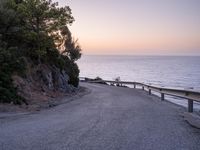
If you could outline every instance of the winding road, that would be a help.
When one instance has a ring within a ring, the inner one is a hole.
[[[17,115],[18,116],[0,118],[0,150],[200,150],[200,130],[192,127],[180,116],[186,110],[183,108],[166,101],[162,101],[157,97],[152,95],[150,96],[145,92],[141,90],[135,89],[115,87],[97,84],[81,83],[84,86],[90,89],[90,93],[73,101],[42,111],[29,114]]]

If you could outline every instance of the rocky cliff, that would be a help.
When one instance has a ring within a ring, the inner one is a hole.
[[[75,92],[77,88],[69,84],[68,85],[69,78],[68,74],[63,70],[61,70],[55,66],[51,66],[42,64],[36,67],[30,66],[28,68],[26,73],[26,77],[22,77],[17,75],[13,75],[13,80],[14,84],[18,91],[18,94],[22,97],[26,99],[26,103],[30,105],[39,103],[52,101],[56,97],[68,94]]]

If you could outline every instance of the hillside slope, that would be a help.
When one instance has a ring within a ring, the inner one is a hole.
[[[81,56],[81,49],[76,39],[74,40],[67,26],[72,24],[74,20],[71,10],[69,6],[62,7],[58,7],[58,3],[54,3],[48,0],[1,0],[0,3],[0,78],[0,103],[28,104],[35,99],[44,99],[50,97],[56,97],[56,95],[74,91],[75,87],[78,87],[79,79],[79,69],[76,62]]]

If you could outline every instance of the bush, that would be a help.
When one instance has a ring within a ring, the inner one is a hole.
[[[9,103],[11,102],[15,104],[20,104],[25,101],[23,98],[17,95],[17,90],[14,86],[12,82],[12,78],[11,77],[13,73],[18,73],[22,75],[24,74],[25,68],[25,62],[23,58],[21,57],[17,57],[17,54],[13,52],[14,48],[9,48],[11,49],[6,50],[3,48],[1,48],[0,51],[0,65],[1,63],[0,72],[0,102],[3,103]]]

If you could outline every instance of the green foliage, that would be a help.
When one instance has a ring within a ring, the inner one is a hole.
[[[77,60],[81,57],[81,48],[79,44],[78,45],[78,40],[73,40],[72,37],[71,33],[67,27],[63,27],[61,31],[61,33],[63,37],[65,42],[64,43],[64,50],[62,54],[63,54],[69,57],[72,62],[73,60],[73,62]]]
[[[78,87],[79,81],[79,70],[78,65],[70,60],[67,60],[69,61],[65,64],[69,64],[65,66],[65,69],[67,73],[69,75],[70,81],[69,79],[69,84],[71,84],[75,86],[76,87]],[[66,57],[65,59],[63,60],[67,61]],[[67,56],[63,56],[65,57]]]
[[[58,3],[54,3],[50,0],[1,0],[0,3],[0,72],[0,102],[12,102],[18,104],[22,102],[17,94],[17,90],[13,86],[11,76],[15,73],[20,75],[24,75],[26,68],[26,64],[24,60],[29,58],[36,65],[43,63],[56,66],[63,70],[67,72],[70,78],[69,83],[75,86],[78,86],[78,82],[79,70],[77,64],[74,62],[81,57],[81,49],[77,41],[73,39],[67,25],[71,25],[73,23],[74,19],[72,15],[71,10],[68,6],[64,7],[58,7]]]
[[[71,24],[74,20],[72,16],[71,15],[71,9],[68,7],[55,7],[59,4],[53,3],[49,0],[25,0],[18,4],[17,12],[19,15],[22,22],[24,22],[24,35],[23,39],[27,40],[25,42],[37,56],[40,62],[41,57],[45,57],[47,50],[51,48],[55,48],[54,39],[54,33],[60,30],[60,28],[67,25],[67,24]]]
[[[8,73],[0,72],[0,102],[3,103],[8,103],[13,102],[15,104],[22,104],[22,102],[26,103],[26,102],[22,97],[18,96],[16,91],[17,91],[15,87],[14,87],[12,83],[12,79],[10,77],[12,76]]]
[[[15,48],[10,48],[6,50],[5,49],[1,44],[0,51],[0,62],[1,66],[0,69],[0,102],[3,103],[8,102],[12,102],[15,104],[20,104],[25,101],[23,98],[17,95],[17,91],[15,87],[13,86],[11,77],[14,72],[18,72],[19,74],[23,74],[25,69],[25,63],[23,58],[21,57],[17,57],[16,51],[18,50]]]

